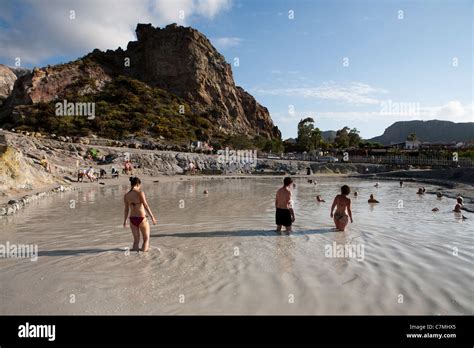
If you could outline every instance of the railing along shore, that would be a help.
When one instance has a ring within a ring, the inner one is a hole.
[[[456,161],[452,158],[442,157],[432,157],[396,156],[348,156],[345,161],[344,156],[327,156],[323,157],[304,154],[297,154],[278,156],[267,154],[259,154],[259,158],[271,159],[292,160],[328,163],[354,163],[375,164],[398,165],[429,166],[452,167],[474,167],[474,159],[460,157]]]

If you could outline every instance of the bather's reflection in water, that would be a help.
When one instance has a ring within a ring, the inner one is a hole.
[[[80,192],[80,195],[82,195],[82,201],[85,202],[94,202],[98,192],[98,188],[89,188],[85,190]]]
[[[338,274],[342,274],[348,266],[349,260],[346,253],[342,253],[344,254],[341,256],[336,254],[335,256],[337,256],[334,263],[335,269]],[[347,232],[336,232],[336,235],[334,240],[335,244],[334,245],[333,243],[331,247],[335,246],[337,248],[344,248],[348,245],[348,239],[346,234],[350,232],[345,231]],[[337,249],[332,251],[336,252]]]
[[[276,252],[278,268],[279,275],[282,280],[284,280],[284,276],[286,273],[292,276],[294,264],[295,259],[294,255],[295,251],[295,242],[293,236],[278,236],[276,244]]]

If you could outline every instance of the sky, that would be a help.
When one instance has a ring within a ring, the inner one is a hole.
[[[136,38],[134,31],[137,23],[149,23],[161,27],[171,23],[194,27],[206,35],[232,66],[235,82],[254,96],[260,104],[268,108],[272,118],[281,131],[283,138],[296,137],[298,120],[311,116],[320,130],[336,130],[345,126],[358,129],[364,139],[382,134],[385,128],[397,121],[439,119],[457,122],[474,122],[473,84],[474,78],[473,41],[474,1],[468,0],[264,0],[0,0],[0,63],[10,66],[34,67],[74,60],[97,48],[103,50],[124,47]]]

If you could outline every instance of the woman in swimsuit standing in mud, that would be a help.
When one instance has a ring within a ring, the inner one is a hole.
[[[351,224],[353,221],[352,216],[352,212],[351,207],[352,209],[351,199],[347,197],[350,192],[349,186],[345,185],[341,187],[341,194],[337,195],[334,199],[331,209],[330,217],[335,219],[334,220],[336,227],[339,231],[344,231],[349,222],[349,217]],[[333,215],[334,208],[337,209]]]
[[[130,225],[132,232],[134,241],[133,244],[132,251],[142,251],[147,252],[149,249],[150,227],[146,217],[147,217],[146,212],[151,217],[153,224],[157,223],[155,218],[152,213],[150,208],[147,203],[144,192],[140,191],[141,183],[140,178],[134,177],[130,178],[131,187],[130,191],[124,195],[124,201],[125,206],[124,211],[124,220],[123,225],[126,229],[128,215],[130,211]],[[141,249],[139,249],[140,231],[143,237],[143,244]]]

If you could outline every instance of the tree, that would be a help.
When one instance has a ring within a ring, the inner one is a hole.
[[[298,129],[297,146],[298,150],[302,152],[307,151],[307,152],[312,151],[319,147],[322,139],[321,132],[319,129],[314,127],[314,119],[310,117],[302,120],[298,123]]]
[[[314,128],[311,133],[311,140],[312,148],[310,149],[311,151],[316,149],[320,147],[323,139],[322,138],[321,132],[319,128]]]
[[[283,142],[281,139],[274,139],[273,142],[274,142],[274,146],[273,149],[275,153],[283,153],[285,150]]]
[[[415,141],[417,138],[416,133],[410,133],[407,138],[408,141]]]
[[[284,151],[287,153],[292,152],[297,152],[298,150],[297,144],[295,140],[294,142],[293,139],[288,139],[284,141],[283,142]]]
[[[310,138],[311,132],[314,127],[314,120],[311,118],[305,118],[307,119],[303,119],[298,123],[298,127],[297,146],[298,150],[302,152],[307,151],[310,146]]]
[[[259,134],[254,137],[253,141],[255,145],[256,146],[260,149],[264,147],[268,139],[267,139]]]
[[[349,147],[350,144],[349,131],[350,130],[347,126],[341,129],[336,132],[336,136],[334,142],[337,148],[345,148]]]
[[[224,144],[224,145],[229,147],[233,149],[242,150],[250,149],[254,147],[252,142],[247,136],[238,134],[236,135],[232,135],[225,139]]]
[[[352,128],[348,134],[349,142],[349,146],[352,147],[358,147],[360,142],[361,142],[361,138],[359,135],[360,132],[355,128]]]
[[[331,142],[327,142],[323,140],[321,140],[320,147],[321,145],[321,150],[325,151],[332,148],[332,144]]]
[[[359,148],[366,149],[374,149],[372,148],[378,149],[382,149],[383,147],[383,145],[381,143],[369,141],[361,141],[359,144]]]

